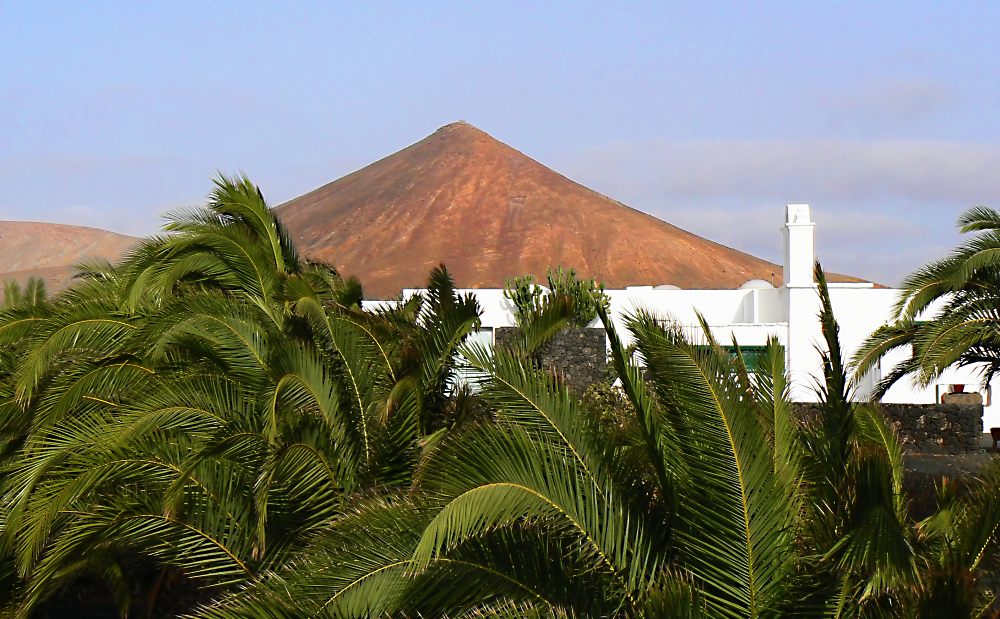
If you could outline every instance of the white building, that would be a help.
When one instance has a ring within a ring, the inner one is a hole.
[[[693,333],[700,332],[696,312],[703,314],[719,343],[727,344],[734,338],[743,347],[763,346],[772,334],[785,346],[792,399],[799,401],[815,400],[814,389],[823,376],[818,348],[822,340],[818,317],[820,306],[813,273],[815,259],[814,228],[808,204],[791,204],[786,207],[783,229],[785,281],[779,289],[761,280],[751,280],[736,290],[684,290],[668,284],[653,286],[630,286],[623,290],[606,290],[610,303],[612,319],[624,338],[623,317],[639,307],[672,319]],[[891,320],[893,307],[900,293],[898,289],[877,288],[872,283],[829,283],[831,302],[839,324],[842,349],[847,361],[875,329]],[[965,384],[967,392],[979,389],[979,379],[974,369],[948,370],[935,384],[925,388],[915,387],[907,377],[897,382],[883,398],[884,403],[934,403],[955,384]],[[491,343],[494,328],[514,326],[513,306],[500,289],[471,289],[461,291],[474,293],[483,309],[480,339]],[[858,397],[864,397],[879,379],[907,355],[899,352],[889,357],[860,386]],[[990,394],[984,392],[984,429],[1000,425],[1000,406],[992,405]],[[403,290],[403,297],[420,292],[414,289]]]

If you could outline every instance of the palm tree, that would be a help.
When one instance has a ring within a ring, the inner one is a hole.
[[[1000,212],[984,207],[974,207],[962,215],[958,222],[961,233],[979,233],[955,249],[949,256],[932,262],[907,277],[903,283],[903,292],[894,309],[894,322],[880,328],[864,344],[852,360],[858,376],[867,373],[892,351],[911,349],[910,357],[896,366],[882,381],[874,395],[878,398],[903,376],[911,375],[922,385],[928,385],[948,367],[974,366],[981,371],[984,386],[1000,369]]]
[[[27,616],[67,584],[84,577],[101,581],[121,609],[155,608],[163,583],[179,582],[210,591],[248,581],[284,562],[320,526],[339,517],[356,494],[409,484],[417,460],[423,405],[438,398],[452,376],[454,351],[479,316],[474,301],[457,298],[446,269],[432,273],[431,297],[407,329],[385,329],[380,319],[358,312],[360,290],[330,268],[302,261],[258,191],[245,179],[218,179],[207,209],[173,217],[172,234],[143,242],[121,265],[88,264],[77,284],[40,312],[18,307],[0,316],[0,343],[16,345],[19,355],[4,362],[1,387],[4,438],[13,448],[0,489],[0,557],[11,557],[22,582],[17,613]],[[415,332],[415,360],[401,361],[407,339]],[[132,600],[135,589],[143,590],[146,600]],[[397,372],[409,363],[416,373]]]
[[[363,326],[391,361],[393,374],[400,380],[412,380],[419,386],[422,394],[420,426],[422,434],[430,434],[445,425],[444,410],[455,387],[455,376],[459,360],[455,352],[469,334],[480,325],[481,308],[473,295],[458,296],[453,281],[444,265],[439,265],[430,272],[425,292],[405,300],[399,299],[395,305],[373,312],[354,313],[354,318],[358,324]]]
[[[493,350],[462,342],[478,320],[474,298],[458,296],[444,267],[432,271],[427,294],[378,313],[360,311],[360,286],[301,258],[255,186],[245,179],[218,179],[207,209],[174,216],[167,236],[149,239],[119,265],[87,264],[74,287],[41,304],[18,305],[0,312],[0,578],[11,615],[28,617],[75,584],[96,581],[124,613],[162,613],[171,599],[205,617],[533,617],[598,617],[931,616],[943,608],[969,616],[980,609],[978,571],[995,566],[1000,512],[1000,468],[962,497],[942,488],[939,512],[917,524],[910,518],[903,493],[900,444],[875,407],[853,405],[824,277],[818,268],[826,349],[820,416],[801,420],[788,401],[782,349],[772,340],[757,372],[726,353],[704,325],[706,345],[697,345],[643,311],[626,320],[644,365],[637,365],[603,311],[615,369],[627,401],[624,429],[612,432],[561,384],[530,362],[530,350],[567,315],[563,306],[526,328],[521,345]],[[478,376],[476,396],[454,390],[457,349]],[[475,414],[450,414],[467,405]]]
[[[204,617],[532,616],[625,617],[896,616],[925,610],[969,579],[933,556],[952,556],[952,547],[979,561],[996,555],[997,513],[978,502],[955,506],[966,526],[912,525],[902,493],[901,451],[893,432],[874,408],[853,406],[822,271],[818,271],[827,344],[823,415],[806,423],[796,417],[787,399],[782,351],[771,341],[760,372],[753,374],[723,351],[706,329],[709,347],[694,345],[647,314],[637,313],[627,321],[646,368],[635,366],[605,314],[615,367],[631,406],[629,430],[616,443],[560,384],[505,350],[467,346],[462,354],[482,375],[480,396],[492,405],[496,416],[446,435],[425,452],[410,492],[370,497],[353,505],[349,513],[318,532],[309,547],[275,572],[201,611]],[[941,587],[920,579],[918,567],[941,565]],[[982,492],[996,493],[996,480],[983,485]]]

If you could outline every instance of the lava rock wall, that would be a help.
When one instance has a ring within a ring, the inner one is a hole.
[[[540,353],[541,364],[543,368],[559,376],[566,385],[576,394],[581,395],[591,385],[603,380],[607,363],[607,350],[606,335],[603,328],[567,328],[560,331],[541,348]],[[516,336],[516,327],[496,328],[495,336],[497,343],[501,344]]]
[[[905,451],[915,453],[953,454],[978,452],[981,447],[983,407],[980,399],[979,403],[901,404],[881,404],[880,406],[901,439]],[[797,412],[805,417],[823,414],[815,404],[796,404]]]

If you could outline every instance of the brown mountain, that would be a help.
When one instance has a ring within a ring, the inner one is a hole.
[[[73,273],[73,265],[89,259],[100,258],[115,261],[138,240],[132,237],[87,227],[44,223],[0,221],[0,282],[13,279],[23,281],[32,276],[44,277],[52,290],[65,287]]]
[[[781,283],[781,266],[703,238],[624,205],[568,179],[467,123],[459,122],[442,127],[427,138],[355,172],[277,207],[303,254],[335,265],[342,273],[359,275],[369,297],[396,296],[402,288],[422,286],[431,267],[443,261],[461,287],[501,287],[508,276],[530,273],[543,276],[548,266],[574,267],[580,275],[597,278],[611,288],[638,285],[674,284],[683,288],[734,288],[753,278]],[[834,280],[863,281],[841,276]]]

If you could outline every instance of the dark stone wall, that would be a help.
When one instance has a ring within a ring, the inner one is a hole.
[[[983,407],[980,400],[980,404],[957,404],[953,403],[933,404],[880,404],[902,441],[904,450],[910,453],[943,454],[976,453],[981,448]],[[796,404],[799,414],[808,416],[821,414],[815,404]]]
[[[952,401],[939,404],[880,404],[901,439],[905,452],[917,454],[946,454],[977,453],[981,447],[983,408],[982,401],[978,394],[948,394]],[[567,328],[556,334],[540,351],[541,367],[558,375],[572,391],[580,395],[591,385],[603,380],[607,361],[606,335],[603,328]],[[801,403],[795,405],[799,415],[806,417],[822,414],[815,404]],[[516,327],[496,328],[496,343],[501,344],[516,335]]]
[[[558,375],[571,390],[581,395],[589,386],[602,380],[607,362],[607,351],[606,336],[604,328],[567,328],[560,331],[540,349],[541,367]],[[515,336],[517,328],[509,327],[499,327],[495,333],[496,341],[499,345]]]

